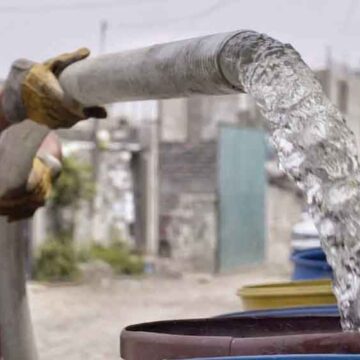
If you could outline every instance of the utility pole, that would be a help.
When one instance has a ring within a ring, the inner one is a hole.
[[[94,124],[92,134],[92,141],[94,145],[93,158],[93,176],[95,182],[97,179],[99,163],[99,149],[97,135],[99,128],[99,119],[95,118],[94,120]],[[99,54],[103,54],[105,51],[106,45],[106,41],[108,28],[108,24],[107,20],[102,20],[100,23],[100,29],[99,50]]]
[[[92,156],[92,164],[93,180],[94,184],[98,184],[99,180],[99,175],[101,164],[101,151],[99,147],[98,134],[99,129],[101,125],[98,118],[93,119],[92,140],[93,145]],[[101,196],[96,188],[96,192],[92,201],[91,206],[91,220],[92,230],[91,232],[94,240],[99,240],[99,228],[101,220],[99,216],[99,212],[101,207]],[[100,23],[99,43],[99,47],[98,51],[99,55],[103,54],[105,52],[108,27],[108,21],[103,19]]]
[[[146,232],[146,251],[149,256],[149,261],[152,261],[157,256],[159,239],[159,117],[160,113],[159,108],[159,102],[157,102],[156,107],[150,117],[149,126],[149,140],[148,147],[147,170],[147,177],[146,184],[147,188],[145,192],[146,196],[146,217],[147,221]]]

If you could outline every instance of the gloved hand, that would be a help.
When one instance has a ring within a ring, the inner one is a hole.
[[[99,118],[106,118],[106,112],[104,108],[99,106],[89,107],[84,107],[79,103],[72,99],[66,98],[58,80],[59,76],[64,69],[71,64],[87,57],[90,53],[88,49],[83,48],[71,53],[65,54],[58,56],[43,63],[34,63],[28,60],[20,59],[13,63],[10,73],[6,81],[2,97],[2,106],[6,119],[11,123],[17,123],[27,118],[53,129],[58,128],[67,128],[72,126],[79,121],[90,117]]]
[[[51,155],[39,155],[34,159],[32,169],[25,188],[12,195],[4,197],[0,199],[0,216],[7,216],[9,222],[31,217],[39,207],[43,206],[50,195],[53,182],[60,173],[61,169],[60,161]]]

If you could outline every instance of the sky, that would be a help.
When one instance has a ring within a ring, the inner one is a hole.
[[[0,79],[5,77],[12,61],[20,57],[26,57],[36,61],[40,61],[62,52],[70,51],[83,46],[90,47],[94,56],[100,52],[114,52],[159,43],[220,32],[248,29],[266,33],[282,41],[291,43],[302,55],[304,60],[314,69],[325,65],[328,52],[336,61],[360,68],[360,0],[0,0],[0,26],[1,38]],[[104,41],[100,46],[100,27],[104,20],[108,25]]]

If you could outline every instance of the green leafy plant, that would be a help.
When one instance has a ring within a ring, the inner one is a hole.
[[[90,258],[94,259],[98,259],[103,261],[109,264],[117,274],[138,275],[144,272],[144,263],[142,257],[134,253],[124,244],[120,242],[113,242],[107,247],[97,244],[93,244],[89,250]]]
[[[62,171],[54,186],[52,196],[52,205],[62,207],[74,205],[80,200],[89,200],[94,196],[95,190],[95,186],[92,177],[91,165],[84,164],[74,157],[64,157],[63,162]]]
[[[40,248],[36,257],[35,265],[34,278],[41,281],[70,281],[74,280],[78,277],[79,273],[76,256],[71,240],[68,236],[65,235],[61,236],[48,238]]]
[[[81,200],[91,200],[95,193],[95,187],[92,176],[91,166],[73,157],[65,157],[63,160],[61,175],[54,184],[51,200],[49,203],[49,209],[51,213],[52,229],[55,234],[61,234],[65,232],[72,233],[74,228],[74,215],[77,207]]]
[[[78,248],[76,251],[76,258],[79,263],[84,263],[88,262],[92,259],[91,257],[90,248],[88,247],[81,247],[83,248]]]

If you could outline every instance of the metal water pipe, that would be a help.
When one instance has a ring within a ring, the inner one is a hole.
[[[244,92],[243,86],[238,77],[237,65],[242,58],[246,59],[255,43],[248,38],[260,38],[266,36],[250,31],[239,31],[235,32],[218,34],[174,42],[150,46],[145,48],[100,56],[83,60],[70,66],[61,74],[60,81],[62,86],[68,95],[85,105],[95,105],[123,101],[185,97],[198,94],[207,95],[220,95]]]

